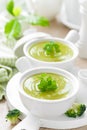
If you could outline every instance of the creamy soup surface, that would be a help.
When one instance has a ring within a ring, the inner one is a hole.
[[[40,84],[40,79],[39,77],[43,74],[41,73],[37,74],[31,76],[24,80],[23,85],[23,90],[29,95],[33,97],[41,99],[54,100],[63,98],[67,96],[68,96],[69,92],[70,94],[72,90],[72,85],[70,81],[70,80],[65,77],[64,76],[53,73],[46,73],[46,75],[51,77],[52,79],[56,81],[57,87],[57,89],[53,91],[51,91],[41,92],[38,87],[39,82]]]
[[[29,54],[29,55],[38,60],[48,62],[58,62],[62,61],[67,60],[73,57],[73,51],[68,45],[55,41],[56,44],[58,44],[60,51],[59,53],[55,53],[55,55],[47,55],[43,48],[44,48],[44,45],[49,42],[47,41],[42,41],[44,42],[39,42],[31,45],[28,50]]]

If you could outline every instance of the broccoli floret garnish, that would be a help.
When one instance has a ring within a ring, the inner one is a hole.
[[[21,114],[21,113],[18,109],[14,109],[7,112],[9,113],[6,115],[6,119],[10,121],[12,125],[14,125],[18,123],[18,119]]]
[[[72,108],[71,108],[65,112],[65,116],[66,115],[69,117],[77,118],[75,117],[77,116],[75,110]]]
[[[82,104],[78,104],[80,105],[77,105],[77,115],[80,116],[84,113],[86,109],[86,105]]]
[[[82,116],[86,109],[86,105],[84,104],[74,103],[71,108],[66,111],[65,114],[66,116],[74,118]]]

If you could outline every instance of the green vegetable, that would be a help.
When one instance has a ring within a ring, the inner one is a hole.
[[[7,4],[6,8],[9,13],[14,16],[19,16],[21,12],[21,8],[19,7],[14,7],[14,1],[13,0],[9,0],[9,2]]]
[[[7,4],[6,8],[9,13],[13,15],[14,2],[13,0],[9,0],[9,2]]]
[[[49,23],[48,19],[42,16],[39,16],[34,14],[30,14],[27,18],[28,23],[32,25],[37,25],[44,26],[48,26],[49,24]]]
[[[4,30],[4,31],[8,38],[9,37],[15,37],[13,38],[18,39],[21,35],[22,32],[21,25],[17,19],[14,19],[10,20],[10,21],[6,23]]]
[[[6,119],[10,121],[12,125],[13,125],[17,124],[19,116],[21,115],[21,112],[17,109],[12,109],[14,110],[10,110],[6,116]]]
[[[84,104],[74,103],[72,107],[65,112],[65,115],[69,117],[73,117],[74,118],[79,117],[83,115],[86,109],[86,105]]]
[[[60,51],[58,44],[57,44],[53,41],[49,41],[51,42],[46,43],[43,49],[45,50],[47,55],[55,55],[55,53],[59,53]]]
[[[15,7],[14,4],[14,0],[9,0],[6,7],[7,11],[12,15],[13,15],[14,19],[13,19],[6,23],[4,30],[5,33],[9,41],[9,39],[14,39],[12,38],[16,39],[20,38],[20,37],[22,33],[22,29],[21,24],[20,25],[19,19],[21,22],[22,23],[23,22],[25,21],[21,21],[22,20],[26,19],[24,20],[26,21],[27,18],[27,22],[32,25],[49,26],[47,25],[49,25],[49,21],[44,17],[32,14],[28,14],[30,15],[21,19],[21,16],[20,18],[16,16],[19,16],[21,13],[21,8],[19,7]]]
[[[14,7],[13,10],[13,15],[15,16],[19,16],[21,13],[21,8],[19,7]]]
[[[5,97],[5,88],[1,83],[0,85],[0,100],[4,99],[2,98]]]
[[[41,92],[52,91],[56,90],[57,88],[57,84],[55,80],[53,79],[52,78],[52,77],[46,75],[48,74],[42,74],[42,76],[40,78],[40,84],[39,82],[38,87]]]

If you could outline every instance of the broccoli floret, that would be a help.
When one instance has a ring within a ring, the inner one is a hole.
[[[76,107],[77,111],[77,116],[81,116],[85,111],[86,109],[86,105],[82,104],[76,104],[77,109]]]
[[[82,116],[86,109],[86,105],[84,104],[74,103],[71,108],[66,111],[65,114],[66,116],[75,118],[78,117]]]
[[[76,113],[73,108],[70,108],[69,110],[65,112],[65,116],[66,114],[69,118],[70,117],[76,118]]]
[[[14,109],[7,112],[9,113],[6,115],[6,119],[10,121],[12,125],[13,125],[17,124],[19,116],[21,115],[21,113],[18,109]]]

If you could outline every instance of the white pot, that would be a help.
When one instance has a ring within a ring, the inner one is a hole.
[[[65,0],[64,2],[65,12],[67,17],[67,21],[72,24],[79,25],[81,24],[81,22],[80,9],[79,0]]]
[[[79,50],[79,55],[82,59],[83,58],[87,59],[87,34],[86,36],[87,32],[87,0],[83,0],[80,4],[81,20],[81,27],[79,32],[80,38],[78,42],[77,41],[77,46]]]

